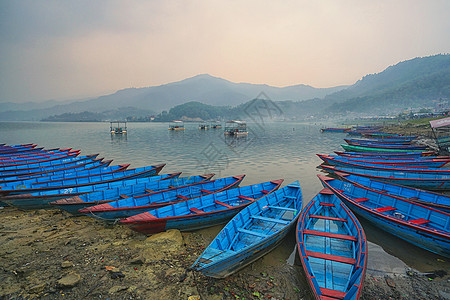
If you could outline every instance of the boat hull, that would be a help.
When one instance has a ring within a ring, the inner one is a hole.
[[[237,215],[224,227],[196,261],[192,267],[208,276],[216,278],[223,278],[230,275],[258,259],[278,246],[291,229],[295,224],[302,206],[302,196],[299,182],[297,181],[279,190],[260,199],[243,210]]]
[[[304,208],[298,221],[297,230],[297,241],[299,254],[307,279],[316,299],[336,299],[358,299],[362,289],[367,265],[367,242],[363,228],[352,212],[326,187]]]
[[[262,257],[280,245],[283,240],[287,235],[292,227],[292,226],[274,235],[269,238],[257,243],[253,246],[248,248],[243,251],[239,252],[238,255],[231,257],[227,260],[216,263],[212,266],[201,270],[207,276],[220,279],[228,276],[233,274],[238,271]]]
[[[389,153],[408,152],[430,152],[425,150],[405,149],[394,149],[376,148],[370,147],[356,146],[341,144],[341,146],[344,150],[354,152],[380,152]]]
[[[364,186],[373,189],[377,190],[384,194],[398,196],[410,201],[419,203],[450,213],[450,197],[444,194],[429,191],[406,186],[402,185],[392,184],[376,180],[373,180],[365,177],[353,175],[346,175],[338,173],[337,176],[342,180],[347,181],[353,184]]]
[[[227,222],[230,219],[241,210],[261,198],[279,188],[284,180],[280,179],[278,180],[241,187],[199,197],[142,213],[119,221],[120,224],[126,224],[134,230],[149,234],[155,233],[170,229],[177,229],[181,231],[187,231],[210,227]]]
[[[330,173],[334,173],[336,172],[340,173],[360,176],[389,183],[414,187],[424,189],[445,191],[450,189],[450,176],[446,175],[408,173],[391,171],[380,171],[367,169],[363,169],[340,167],[322,165],[319,167]]]
[[[450,257],[450,231],[441,231],[421,225],[412,224],[405,221],[400,217],[393,215],[388,215],[365,206],[361,205],[354,199],[356,194],[351,192],[353,184],[347,183],[341,183],[331,186],[330,182],[334,179],[319,176],[323,186],[328,188],[354,212],[365,219],[374,224],[379,228],[412,244],[442,256]],[[434,212],[433,218],[443,217],[448,219],[449,215],[442,212],[438,213]],[[401,205],[400,200],[394,200],[391,204],[395,207]],[[399,211],[400,214],[406,213],[403,211]],[[428,210],[432,210],[430,207]]]

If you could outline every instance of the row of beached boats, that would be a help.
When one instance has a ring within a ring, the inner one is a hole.
[[[345,139],[346,144],[341,145],[345,152],[336,151],[334,155],[317,154],[323,162],[319,167],[330,175],[317,175],[323,186],[320,198],[326,195],[339,203],[336,207],[342,204],[342,209],[350,208],[357,216],[366,219],[381,229],[410,243],[444,257],[450,257],[450,199],[444,192],[450,189],[450,169],[442,168],[450,161],[450,157],[438,156],[423,146],[414,144],[415,136],[403,136],[379,132],[377,128],[366,128],[359,130],[346,130],[347,134],[362,136],[357,139]],[[300,253],[306,273],[317,299],[329,298],[334,299],[356,299],[348,296],[354,294],[347,290],[342,293],[329,292],[326,285],[336,280],[329,277],[329,282],[315,280],[329,274],[340,273],[344,262],[351,263],[340,257],[324,257],[316,261],[324,253],[332,254],[331,249],[340,249],[341,245],[356,238],[361,241],[365,240],[362,228],[357,224],[353,229],[353,233],[339,236],[340,232],[335,232],[326,240],[313,244],[319,250],[319,254],[311,257],[306,250]],[[360,255],[354,256],[352,262],[354,271],[356,266],[360,267],[359,272],[364,273],[365,266],[358,265],[367,255],[367,249],[360,247],[355,250],[360,251]],[[347,284],[347,289],[355,282],[353,277],[358,273],[352,273],[347,277],[337,278]],[[340,220],[349,224],[350,217]],[[314,207],[314,199],[306,207]],[[350,288],[360,287],[360,281]],[[336,220],[336,216],[330,214],[331,219]],[[301,215],[299,225],[305,216]],[[319,234],[323,235],[324,228]]]
[[[435,175],[434,170],[442,171],[440,176],[448,176],[442,167],[450,158],[446,157],[423,157],[417,152],[376,153],[372,152],[338,152],[334,155],[318,155],[327,162],[321,167],[333,175],[319,177],[324,187],[313,199],[304,205],[299,181],[282,186],[283,179],[239,187],[246,175],[239,175],[212,180],[214,174],[183,177],[178,173],[159,175],[164,165],[128,169],[128,165],[110,166],[111,162],[98,159],[97,155],[79,156],[79,150],[39,149],[34,145],[0,146],[0,201],[22,209],[59,208],[76,215],[83,214],[109,222],[125,225],[139,232],[151,234],[171,229],[190,231],[221,224],[226,224],[210,244],[192,265],[192,269],[216,278],[223,278],[239,270],[275,248],[295,226],[299,256],[316,299],[357,299],[361,293],[367,264],[367,242],[363,228],[353,212],[377,224],[381,228],[418,246],[446,257],[450,257],[449,236],[450,229],[449,200],[445,195],[374,179],[357,172],[371,171],[415,174],[420,171],[424,177]],[[354,168],[356,174],[344,172],[343,168]],[[342,165],[349,162],[352,167]]]

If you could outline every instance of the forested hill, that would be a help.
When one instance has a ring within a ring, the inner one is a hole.
[[[404,61],[389,67],[380,73],[367,75],[353,85],[346,89],[329,95],[324,98],[324,102],[330,105],[326,110],[328,112],[363,112],[384,113],[409,108],[428,107],[432,106],[431,101],[433,100],[446,99],[450,100],[450,55],[446,54],[412,59],[413,60]]]
[[[450,101],[450,54],[442,54],[433,56],[411,59],[389,67],[380,73],[367,75],[351,86],[319,89],[303,85],[298,85],[281,88],[258,84],[235,83],[205,74],[161,86],[137,89],[125,89],[112,94],[89,100],[79,101],[49,107],[50,102],[39,109],[28,102],[24,107],[4,105],[0,109],[0,121],[23,120],[51,120],[55,121],[74,120],[103,120],[116,119],[145,120],[156,114],[159,121],[183,118],[187,120],[233,119],[245,113],[250,117],[246,108],[253,104],[252,99],[262,96],[263,102],[254,102],[270,106],[277,111],[283,112],[279,119],[293,119],[297,120],[338,116],[357,116],[351,113],[362,113],[367,115],[394,114],[410,108],[429,108],[440,102]]]

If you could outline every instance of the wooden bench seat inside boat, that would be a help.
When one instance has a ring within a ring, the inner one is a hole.
[[[391,206],[385,206],[387,207],[382,207],[374,209],[375,211],[380,212],[385,212],[395,210],[397,209]]]
[[[428,223],[430,223],[430,221],[422,218],[418,218],[420,219],[416,219],[408,221],[408,222],[416,225],[420,225]]]
[[[220,201],[216,201],[218,200],[214,201],[212,201],[216,204],[221,205],[228,208],[232,208],[233,206],[230,205],[222,202]]]
[[[304,232],[306,234],[318,236],[334,238],[338,239],[342,239],[352,241],[357,241],[357,239],[355,236],[340,234],[313,230],[305,229]]]
[[[332,217],[325,216],[319,215],[309,215],[310,218],[324,219],[327,220],[338,221],[347,222],[347,219]]]
[[[306,251],[306,255],[312,257],[328,260],[354,265],[356,263],[356,259],[352,258],[334,255],[317,252],[311,251]]]

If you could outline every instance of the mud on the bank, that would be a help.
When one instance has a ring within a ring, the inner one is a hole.
[[[228,278],[219,280],[206,277],[189,269],[192,264],[212,238],[199,232],[184,233],[174,230],[148,237],[118,225],[107,225],[89,217],[74,217],[58,210],[21,211],[9,207],[0,210],[0,299],[215,299],[312,299],[312,295],[308,286],[301,266],[287,264],[285,259],[276,259],[270,254]],[[390,277],[367,275],[361,299],[445,299],[450,295],[449,276],[443,275],[430,280],[425,276],[412,273],[408,275]]]

